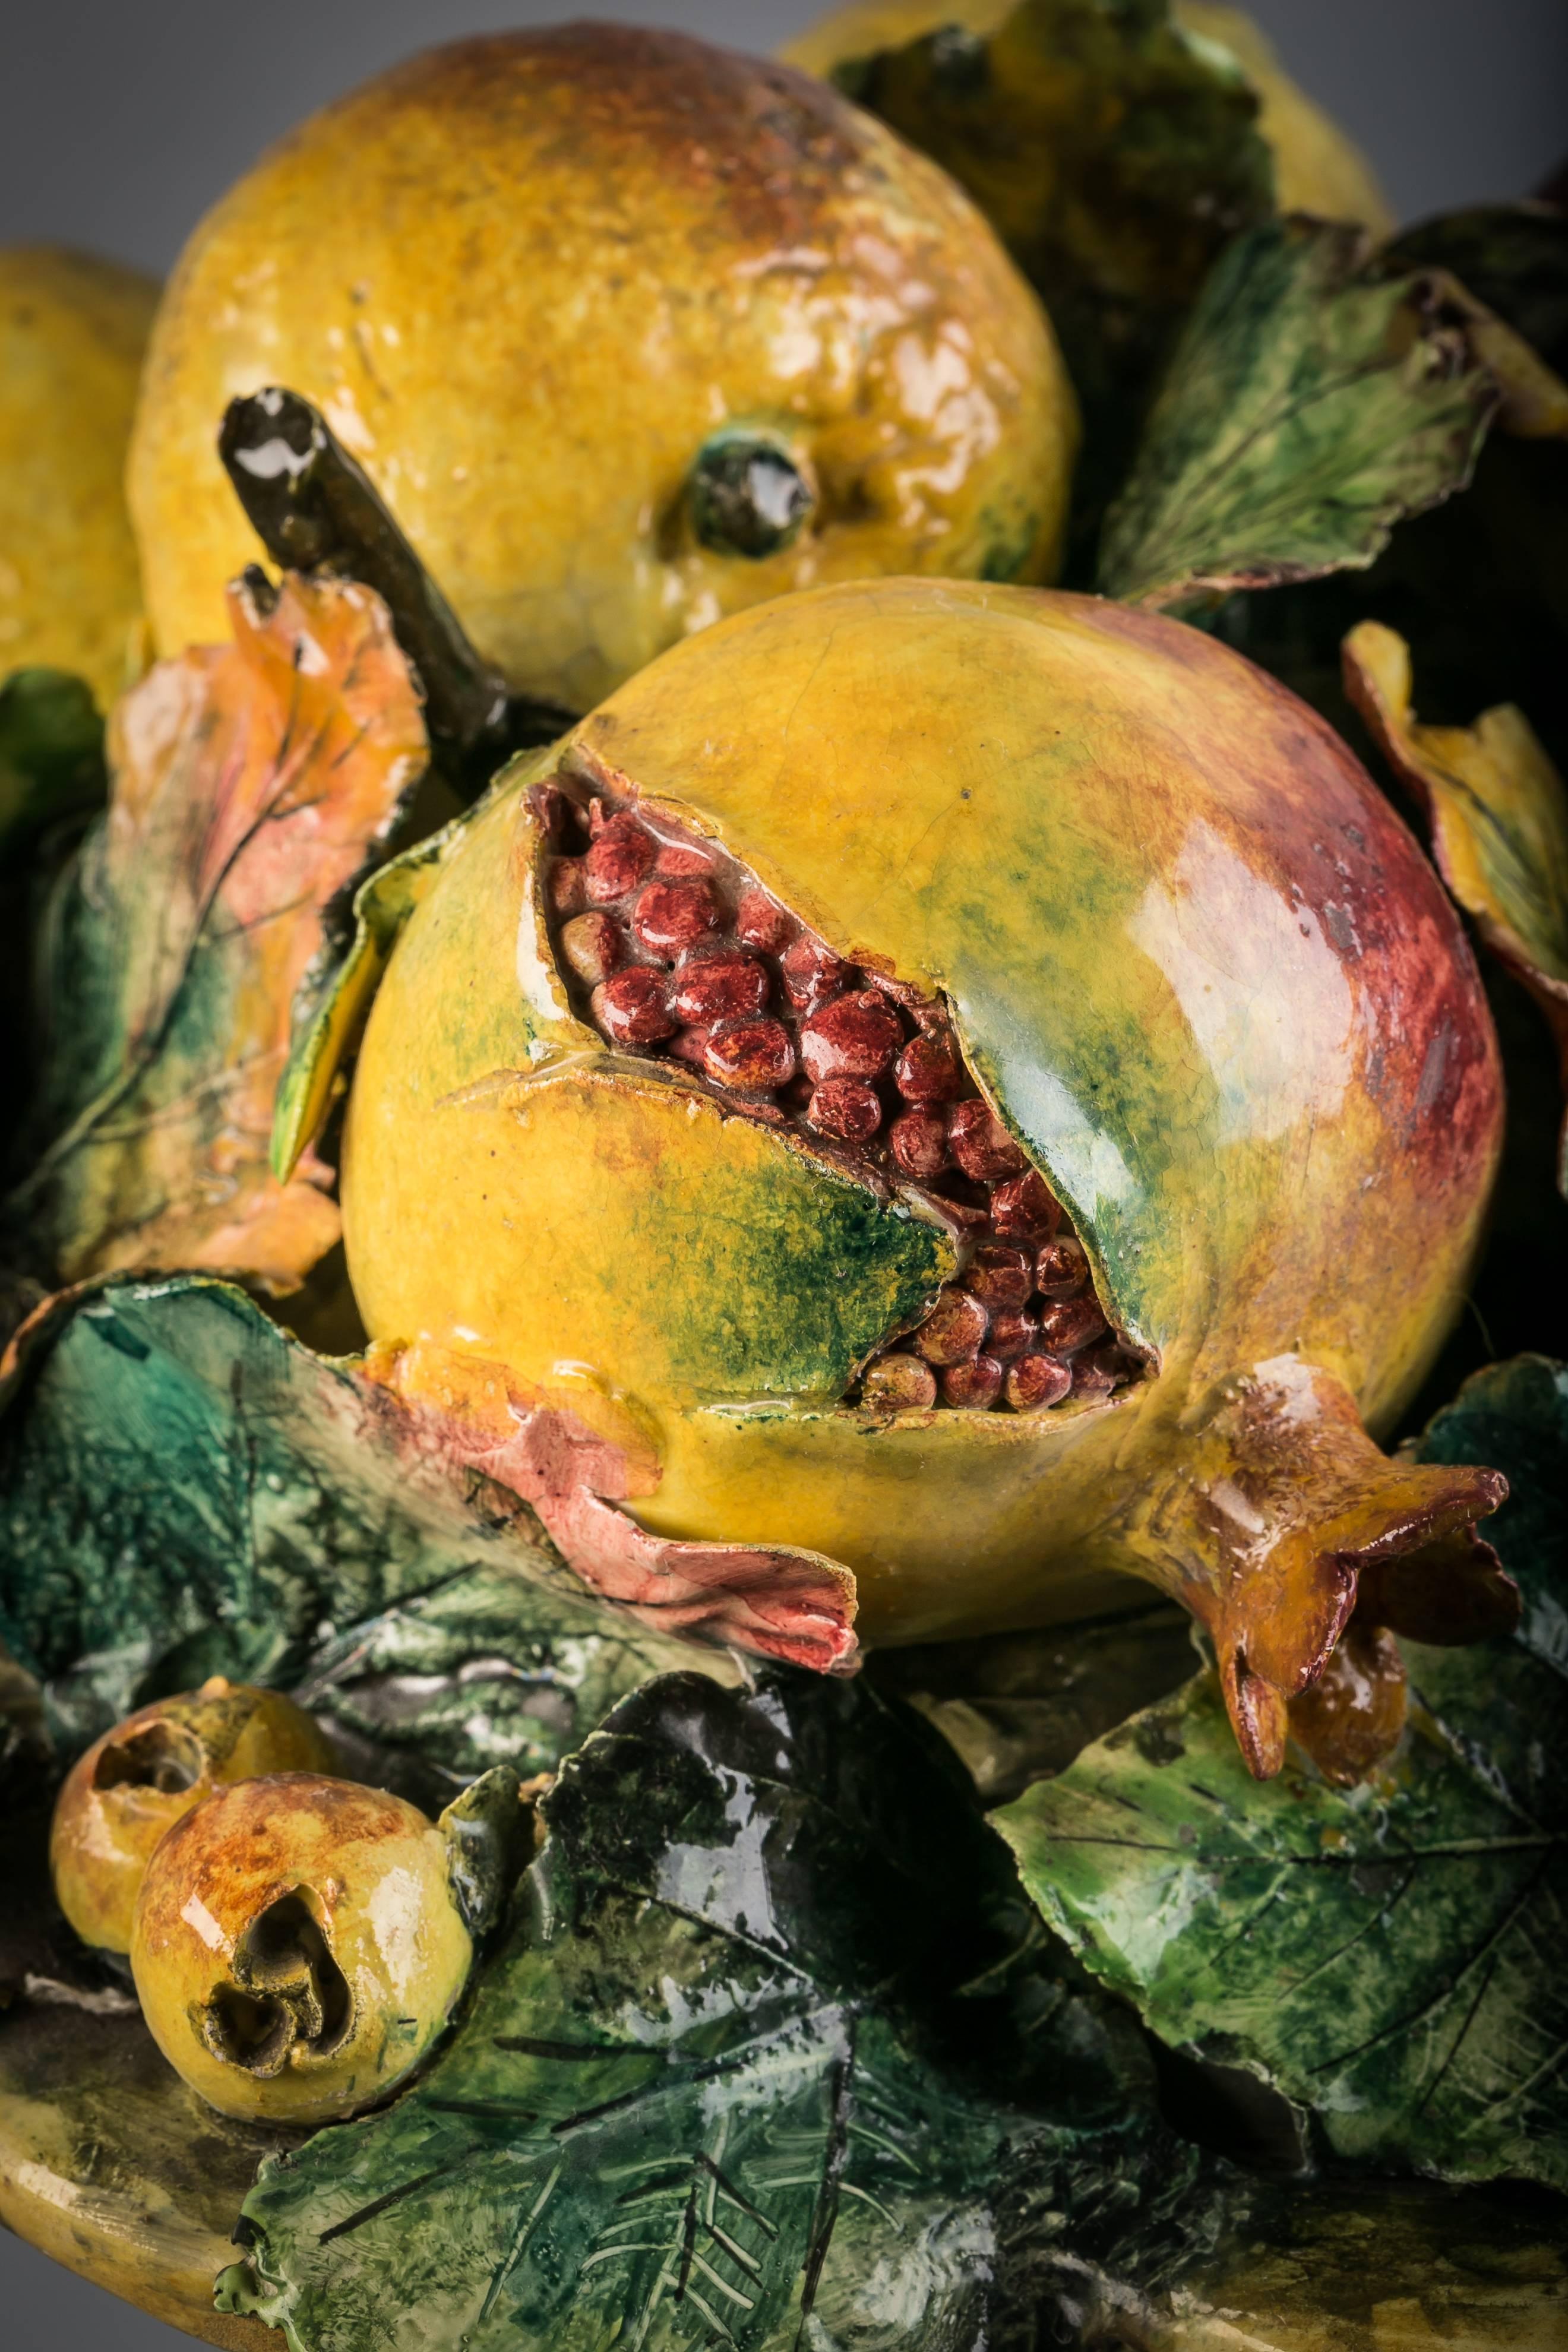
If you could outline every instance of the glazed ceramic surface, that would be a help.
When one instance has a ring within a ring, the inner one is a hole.
[[[672,36],[595,25],[472,41],[416,58],[304,125],[236,187],[195,233],[173,282],[154,337],[129,478],[155,634],[164,652],[222,635],[224,583],[258,551],[212,446],[227,400],[275,382],[313,400],[385,498],[479,646],[517,686],[582,709],[684,633],[784,590],[863,573],[933,572],[1040,580],[1054,567],[1076,431],[1074,404],[1044,314],[977,212],[939,169],[811,78]],[[760,443],[762,508],[718,515]]]
[[[403,936],[372,1014],[350,1106],[342,1190],[352,1277],[371,1333],[494,1360],[625,1447],[640,1470],[630,1508],[658,1532],[796,1544],[848,1564],[859,1581],[862,1633],[905,1639],[1082,1612],[1105,1564],[1127,1565],[1128,1513],[1154,1518],[1153,1545],[1182,1552],[1182,1463],[1210,1431],[1216,1483],[1241,1440],[1222,1433],[1237,1381],[1260,1373],[1283,1432],[1386,1425],[1413,1391],[1459,1304],[1499,1143],[1496,1050],[1460,929],[1411,838],[1328,729],[1282,688],[1194,630],[1089,600],[1028,591],[906,582],[826,590],[742,616],[666,657],[582,724],[568,756],[719,838],[843,956],[948,999],[973,1071],[1075,1221],[1112,1323],[1147,1355],[1152,1375],[1110,1402],[1039,1414],[864,1413],[840,1402],[866,1351],[918,1312],[955,1263],[950,1234],[671,1073],[607,1051],[568,1011],[533,896],[539,831],[520,790],[484,813]]]
[[[85,675],[104,709],[121,690],[140,648],[132,642],[141,611],[141,589],[122,477],[142,359],[157,298],[156,284],[134,271],[68,250],[39,247],[0,250],[0,675],[30,665],[47,665]]]

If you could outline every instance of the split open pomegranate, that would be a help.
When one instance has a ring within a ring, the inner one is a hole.
[[[1500,1145],[1496,1042],[1461,929],[1416,844],[1337,738],[1277,683],[1200,632],[1086,597],[899,580],[796,594],[702,632],[643,670],[550,752],[515,768],[473,820],[428,857],[366,1024],[344,1128],[343,1206],[350,1275],[384,1377],[439,1414],[432,1437],[541,1497],[555,1540],[602,1591],[698,1622],[739,1548],[753,1595],[779,1563],[781,1603],[755,1640],[773,1653],[847,1664],[847,1643],[790,1646],[795,1573],[876,1643],[1037,1624],[1117,1606],[1131,1572],[1185,1599],[1212,1634],[1237,1734],[1255,1770],[1279,1769],[1290,1701],[1320,1682],[1357,1606],[1385,1624],[1507,1616],[1514,1602],[1472,1526],[1502,1492],[1492,1473],[1391,1461],[1375,1444],[1413,1395],[1461,1303]],[[563,1500],[565,1446],[596,1499],[591,1512]]]

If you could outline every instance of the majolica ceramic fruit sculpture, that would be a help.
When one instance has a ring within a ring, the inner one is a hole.
[[[89,1945],[118,1952],[129,1950],[134,1904],[149,1858],[166,1831],[220,1786],[264,1774],[331,1771],[335,1759],[331,1745],[310,1717],[282,1693],[233,1684],[215,1676],[196,1691],[145,1706],[89,1746],[67,1776],[55,1807],[50,1843],[51,1873],[58,1899],[71,1925]]]
[[[163,1837],[147,1865],[134,1912],[130,1959],[143,2015],[156,2042],[183,2077],[224,2115],[304,2123],[352,2112],[383,2098],[415,2068],[447,2021],[468,1978],[473,1942],[449,1880],[447,1845],[438,1828],[399,1797],[301,1771],[247,1780],[213,1790]]]
[[[122,478],[142,361],[157,297],[155,284],[135,271],[62,248],[23,247],[0,250],[0,674],[26,666],[50,666],[84,675],[105,709],[138,667],[141,590]]]
[[[466,43],[415,58],[309,121],[243,179],[197,231],[171,284],[154,333],[129,475],[152,618],[163,652],[222,635],[224,583],[258,551],[213,451],[215,427],[231,396],[281,383],[311,400],[381,490],[479,646],[513,686],[582,709],[688,630],[791,587],[869,572],[952,572],[1037,581],[1053,575],[1076,437],[1076,408],[1047,320],[984,219],[937,167],[810,77],[671,35],[584,24]]]
[[[1411,1471],[1369,1443],[1406,1403],[1458,1308],[1500,1146],[1497,1050],[1468,950],[1432,872],[1385,802],[1317,717],[1252,667],[1184,625],[1053,593],[903,582],[826,588],[736,618],[656,662],[569,737],[548,780],[500,790],[453,851],[395,950],[364,1036],[345,1127],[342,1192],[351,1279],[372,1337],[496,1375],[517,1399],[560,1407],[625,1456],[626,1510],[657,1536],[795,1548],[851,1570],[871,1642],[1037,1623],[1108,1603],[1105,1570],[1133,1566],[1188,1601],[1213,1634],[1235,1724],[1255,1771],[1279,1769],[1289,1702],[1319,1677],[1358,1596],[1375,1622],[1430,1623],[1437,1593],[1487,1565],[1447,1540],[1501,1492],[1485,1473]]]

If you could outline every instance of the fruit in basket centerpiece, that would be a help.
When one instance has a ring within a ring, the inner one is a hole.
[[[213,447],[218,422],[233,395],[286,384],[313,402],[383,494],[479,647],[517,688],[583,708],[684,633],[787,589],[862,573],[940,572],[1041,580],[1055,564],[1077,427],[1073,400],[1045,315],[977,211],[940,169],[810,76],[676,36],[598,24],[467,41],[416,58],[309,121],[235,187],[194,235],[158,315],[129,474],[154,629],[163,651],[222,635],[224,583],[258,552]]]
[[[653,664],[479,813],[402,933],[372,1011],[348,1108],[342,1192],[350,1275],[380,1348],[498,1369],[514,1401],[563,1408],[626,1456],[627,1509],[658,1538],[795,1546],[854,1571],[863,1636],[899,1641],[1047,1622],[1112,1604],[1129,1567],[1179,1593],[1209,1626],[1253,1768],[1278,1769],[1287,1702],[1319,1677],[1357,1600],[1395,1625],[1487,1566],[1468,1528],[1502,1491],[1489,1473],[1414,1471],[1371,1444],[1408,1402],[1459,1306],[1499,1149],[1501,1084],[1488,1014],[1458,924],[1410,835],[1323,722],[1265,675],[1197,631],[1085,597],[906,580],[832,587],[734,618]],[[1395,1593],[1391,1560],[1420,1558]]]
[[[336,1759],[331,1745],[310,1717],[281,1693],[232,1683],[216,1675],[199,1689],[145,1706],[105,1734],[79,1759],[61,1788],[53,1816],[49,1859],[57,1898],[73,1927],[89,1946],[127,1952],[136,1896],[151,1854],[167,1830],[221,1785],[267,1773],[331,1769]]]
[[[447,2023],[467,1980],[473,1944],[449,1879],[448,1845],[440,1830],[413,1806],[391,1794],[310,1772],[247,1780],[213,1791],[166,1834],[149,1863],[136,1906],[130,1960],[144,2019],[161,2051],[192,2088],[226,2116],[306,2124],[352,2113],[379,2101],[411,2072]]]
[[[134,270],[67,249],[36,247],[0,249],[0,675],[27,666],[49,666],[84,675],[105,709],[124,686],[141,606],[137,558],[121,481],[142,355],[157,298],[156,283]]]
[[[1227,52],[1258,96],[1258,130],[1273,152],[1277,199],[1282,212],[1302,211],[1333,219],[1359,220],[1379,235],[1390,233],[1395,224],[1370,163],[1346,134],[1284,71],[1268,39],[1246,12],[1205,0],[1174,0],[1171,18],[1184,32]],[[788,61],[823,76],[881,49],[897,47],[951,26],[979,36],[994,35],[1018,5],[1018,0],[852,0],[828,13],[780,50]]]

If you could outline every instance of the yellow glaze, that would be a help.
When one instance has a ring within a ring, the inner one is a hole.
[[[847,1216],[841,1181],[774,1131],[721,1116],[680,1078],[614,1060],[551,999],[530,892],[536,842],[517,793],[503,793],[449,860],[396,946],[367,1028],[346,1126],[343,1194],[350,1271],[368,1330],[386,1343],[428,1342],[505,1365],[525,1392],[551,1390],[570,1360],[587,1421],[616,1435],[599,1396],[657,1433],[664,1477],[631,1507],[656,1533],[821,1550],[855,1570],[866,1637],[907,1638],[1069,1615],[1097,1596],[1093,1578],[1179,1523],[1183,1451],[1239,1374],[1299,1353],[1348,1390],[1375,1429],[1409,1398],[1458,1307],[1496,1156],[1501,1099],[1494,1044],[1458,924],[1414,842],[1326,727],[1269,679],[1199,632],[1087,597],[909,580],[823,590],[737,617],[667,656],[581,724],[568,758],[679,808],[726,844],[839,951],[950,999],[973,1066],[1072,1213],[1115,1321],[1158,1361],[1159,1375],[1115,1402],[1030,1417],[941,1412],[887,1421],[836,1405],[877,1297],[936,1286],[946,1261],[926,1229],[893,1207]],[[1271,1376],[1289,1423],[1294,1375]]]
[[[1361,220],[1379,237],[1392,233],[1394,221],[1369,163],[1342,131],[1283,71],[1271,44],[1244,11],[1199,0],[1175,0],[1171,16],[1183,29],[1227,50],[1259,97],[1258,128],[1274,152],[1278,202],[1282,211],[1302,210],[1332,218]],[[780,52],[788,61],[826,77],[837,64],[910,41],[944,25],[958,24],[983,36],[993,32],[1012,12],[1016,0],[852,0],[852,5],[830,12]]]
[[[136,1907],[130,1960],[145,2022],[162,2052],[191,2087],[226,2116],[279,2123],[315,2122],[352,2113],[380,2100],[410,2072],[445,2025],[465,1985],[473,1947],[449,1885],[443,1833],[414,1807],[388,1793],[315,1774],[293,1773],[222,1786],[178,1821],[151,1857]],[[250,2035],[259,2049],[280,2027],[286,2053],[251,2064],[233,2054]]]
[[[105,709],[140,666],[141,589],[122,478],[142,360],[157,299],[156,283],[137,272],[75,252],[52,247],[0,248],[0,677],[23,666],[47,665],[83,675]]]
[[[473,40],[416,58],[308,121],[236,186],[196,231],[172,281],[154,335],[129,476],[154,631],[163,652],[223,634],[222,583],[259,551],[219,467],[213,442],[226,401],[276,381],[310,397],[368,471],[477,643],[515,685],[584,708],[685,633],[789,588],[867,573],[931,572],[1039,580],[1054,569],[1077,431],[1073,400],[1044,313],[976,210],[939,169],[808,76],[676,36],[599,24]],[[710,436],[736,424],[773,436],[815,488],[815,509],[792,545],[762,559],[712,551],[695,541],[686,492],[692,464]]]
[[[167,1829],[219,1785],[269,1772],[331,1770],[336,1759],[329,1743],[310,1717],[281,1693],[230,1684],[219,1675],[193,1692],[144,1706],[104,1735],[79,1758],[61,1787],[51,1826],[50,1862],[56,1896],[71,1925],[88,1944],[121,1953],[129,1950],[134,1902],[151,1853]]]

